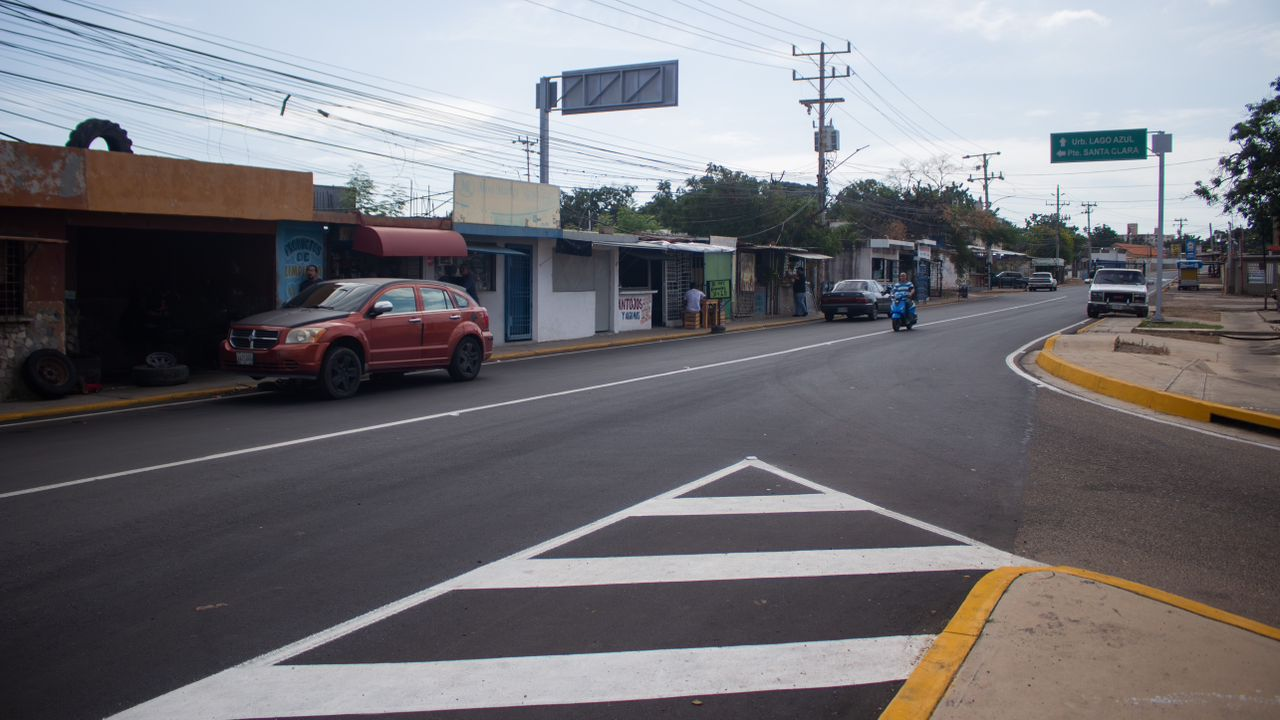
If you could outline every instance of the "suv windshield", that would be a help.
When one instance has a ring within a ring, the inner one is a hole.
[[[284,308],[318,308],[354,312],[360,309],[375,290],[375,286],[363,283],[351,282],[324,282],[313,286],[295,296],[285,303]]]
[[[1094,277],[1094,282],[1100,284],[1141,285],[1146,283],[1141,272],[1130,270],[1098,270]]]

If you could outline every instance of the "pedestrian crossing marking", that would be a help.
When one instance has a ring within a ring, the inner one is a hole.
[[[161,696],[114,716],[120,719],[286,717],[369,714],[626,701],[700,695],[837,687],[904,681],[933,642],[934,635],[903,635],[806,642],[399,663],[289,664],[290,660],[452,591],[718,581],[987,569],[1035,563],[817,484],[751,457],[632,507],[392,603],[290,645]],[[960,543],[947,545],[613,557],[538,557],[629,518],[682,517],[808,512],[848,512],[852,518],[870,512]],[[709,496],[707,486],[744,469],[767,472],[809,490],[793,495]]]

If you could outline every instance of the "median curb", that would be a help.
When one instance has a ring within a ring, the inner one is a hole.
[[[917,720],[930,717],[938,707],[970,652],[976,644],[996,607],[1015,580],[1029,573],[1055,573],[1069,575],[1124,590],[1148,599],[1275,640],[1280,641],[1280,629],[1148,586],[1095,572],[1066,566],[1033,566],[1029,567],[1006,567],[993,570],[978,581],[946,627],[936,638],[930,649],[880,716],[881,720]]]
[[[1057,377],[1092,391],[1162,413],[1208,423],[1225,419],[1280,431],[1280,416],[1185,396],[1139,385],[1100,374],[1066,361],[1054,354],[1053,350],[1060,336],[1056,335],[1047,340],[1044,347],[1037,355],[1036,362],[1042,369]]]

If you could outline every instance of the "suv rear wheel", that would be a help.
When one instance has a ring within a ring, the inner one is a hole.
[[[318,384],[322,395],[329,399],[343,399],[354,395],[357,391],[361,381],[362,369],[360,360],[357,354],[349,348],[335,347],[329,350],[324,359],[318,379]]]
[[[456,347],[447,370],[451,378],[457,381],[470,381],[478,375],[483,361],[483,352],[479,342],[473,336],[468,336],[461,339]]]

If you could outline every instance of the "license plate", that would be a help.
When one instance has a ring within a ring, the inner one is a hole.
[[[241,351],[236,353],[236,360],[238,365],[254,365],[254,353]]]
[[[836,312],[841,313],[845,313],[849,310],[848,309],[847,307],[838,307],[836,311]]]

